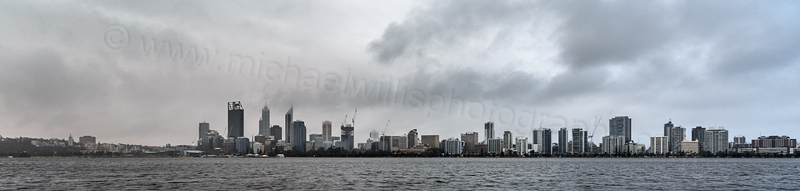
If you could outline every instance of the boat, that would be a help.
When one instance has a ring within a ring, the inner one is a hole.
[[[277,153],[276,158],[284,158],[286,157],[282,154],[278,154]]]

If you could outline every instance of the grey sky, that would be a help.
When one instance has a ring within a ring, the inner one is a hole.
[[[384,2],[353,1],[343,2],[304,1],[244,2],[232,3],[185,1],[106,2],[102,1],[58,2],[4,1],[0,3],[0,91],[0,135],[57,138],[92,135],[102,142],[156,145],[193,143],[199,121],[209,121],[212,129],[225,132],[227,101],[241,100],[245,108],[245,136],[256,135],[260,110],[266,102],[272,111],[272,124],[283,124],[283,114],[294,104],[295,119],[305,120],[310,133],[320,133],[322,121],[329,120],[338,126],[357,106],[356,141],[364,142],[372,129],[382,131],[388,119],[392,119],[386,134],[402,135],[415,128],[422,134],[439,134],[441,138],[456,137],[466,131],[483,133],[483,122],[495,121],[496,136],[508,129],[516,135],[529,136],[532,128],[582,127],[591,130],[598,117],[603,116],[594,141],[607,134],[608,118],[622,114],[633,118],[633,141],[649,144],[649,136],[662,133],[662,125],[671,118],[677,126],[726,126],[732,136],[741,134],[751,139],[761,135],[800,136],[800,85],[800,4],[792,1],[755,2],[749,1],[671,1],[649,2],[615,1],[406,1]]]

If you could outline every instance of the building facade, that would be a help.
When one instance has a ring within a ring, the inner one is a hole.
[[[288,144],[291,144],[294,135],[292,126],[293,122],[293,106],[290,106],[290,109],[286,112],[285,117],[285,126],[284,126],[286,133],[285,132],[286,136],[285,142]]]
[[[270,129],[271,133],[269,134],[276,140],[283,140],[282,132],[283,134],[282,128],[278,125],[273,125]]]
[[[650,138],[650,143],[651,147],[650,149],[650,153],[657,154],[665,154],[669,152],[669,138],[666,136],[661,135],[657,135]]]
[[[355,144],[354,135],[354,126],[351,124],[346,124],[342,126],[341,127],[341,141],[344,142],[345,147],[343,148],[346,150],[351,150],[353,149]]]
[[[700,151],[703,151],[704,149],[705,136],[706,132],[706,128],[703,128],[702,126],[698,126],[694,128],[693,127],[691,137],[691,141],[697,141],[699,146]]]
[[[488,147],[488,153],[497,154],[501,152],[502,152],[502,143],[503,139],[497,138],[491,138],[487,141]]]
[[[624,142],[632,141],[631,140],[631,120],[632,119],[627,116],[619,116],[609,119],[609,135],[613,137],[617,137],[620,136],[624,137]]]
[[[411,148],[415,146],[419,143],[419,138],[418,134],[417,129],[412,129],[407,135],[407,140],[408,146],[406,147]]]
[[[228,132],[227,136],[230,138],[244,137],[244,111],[243,107],[239,101],[234,101],[232,102],[228,102]]]
[[[262,107],[261,117],[259,121],[259,131],[258,135],[269,136],[270,136],[271,131],[270,126],[270,111],[267,105],[265,104],[263,108]]]
[[[724,127],[720,127],[714,128],[713,127],[706,130],[704,135],[705,143],[701,145],[703,145],[703,151],[707,151],[713,154],[717,154],[719,152],[729,152],[728,135],[728,131]]]
[[[678,153],[681,150],[680,145],[681,147],[680,143],[685,139],[685,128],[680,127],[682,126],[678,126],[673,128],[671,133],[670,134],[670,147],[671,145],[670,152]]]
[[[306,136],[307,132],[306,131],[306,127],[303,121],[298,120],[293,122],[290,126],[294,128],[292,136],[290,136],[293,141],[294,142],[290,142],[291,145],[293,150],[302,152],[306,151]]]
[[[426,144],[427,145],[431,148],[441,148],[440,145],[439,135],[422,135],[421,138],[422,144]]]
[[[324,121],[322,124],[322,133],[324,141],[332,141],[332,122],[330,121]]]
[[[581,128],[573,128],[572,131],[572,153],[575,154],[581,154],[585,153],[586,149],[587,141],[587,131],[583,131],[583,129]]]
[[[509,131],[504,131],[503,145],[503,149],[509,150],[513,149],[514,142],[512,133]]]
[[[461,154],[463,151],[463,142],[461,141],[457,138],[449,138],[447,139],[442,141],[442,145],[445,153],[450,155],[457,154]]]
[[[569,140],[569,132],[567,128],[565,127],[563,128],[561,128],[558,133],[558,153],[560,154],[564,154],[568,153],[570,149],[569,148],[568,144]]]
[[[490,121],[484,124],[485,134],[485,140],[488,142],[489,139],[495,138],[494,129],[494,123]]]

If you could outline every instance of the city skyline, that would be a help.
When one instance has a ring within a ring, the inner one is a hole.
[[[800,56],[798,52],[800,5],[796,2],[667,2],[649,3],[561,1],[557,2],[405,1],[365,2],[342,2],[341,7],[323,3],[255,2],[246,6],[221,2],[9,2],[0,2],[0,34],[9,37],[5,47],[0,47],[0,137],[39,137],[96,136],[100,140],[149,145],[190,144],[197,139],[197,123],[207,121],[210,128],[228,137],[226,101],[240,100],[244,110],[243,137],[257,136],[263,103],[269,104],[271,125],[280,124],[283,133],[292,130],[283,120],[285,112],[294,105],[296,119],[305,121],[309,133],[321,133],[320,123],[331,120],[336,137],[343,117],[359,108],[354,140],[362,143],[374,129],[383,133],[387,120],[393,120],[384,133],[398,136],[417,128],[421,135],[439,135],[443,138],[458,137],[465,132],[484,132],[484,123],[494,121],[495,138],[508,130],[515,136],[530,136],[533,129],[583,128],[596,144],[609,132],[608,117],[626,115],[632,119],[631,141],[648,144],[651,137],[663,133],[663,124],[671,120],[690,137],[692,128],[725,126],[734,135],[800,135],[800,99],[795,98],[800,92]],[[605,116],[596,131],[594,126],[600,115]]]

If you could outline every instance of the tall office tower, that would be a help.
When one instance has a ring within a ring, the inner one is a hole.
[[[207,132],[210,130],[210,126],[209,123],[205,122],[201,122],[203,123],[199,123],[199,138],[197,139],[204,139],[202,138],[206,137]]]
[[[426,144],[431,148],[441,148],[440,145],[439,135],[422,135],[421,138],[422,144]]]
[[[417,129],[413,129],[408,133],[407,138],[408,148],[411,148],[415,146],[419,143],[419,139]]]
[[[292,150],[297,151],[303,152],[306,151],[306,127],[304,123],[304,121],[298,120],[294,121],[291,125],[294,129],[291,131],[293,132],[292,136],[286,136],[288,137],[292,137],[293,142],[291,142],[292,148]]]
[[[502,152],[502,140],[504,139],[496,138],[490,138],[487,142],[487,147],[488,153],[496,154]]]
[[[705,138],[704,151],[708,151],[714,154],[721,152],[727,152],[729,147],[728,140],[728,131],[722,127],[714,128],[713,127],[705,131]]]
[[[270,111],[266,104],[266,102],[264,106],[262,109],[261,119],[259,121],[259,134],[257,135],[269,136],[271,135],[270,126]]]
[[[610,136],[605,136],[603,137],[602,146],[602,152],[609,154],[615,155],[616,154],[622,154],[625,144],[624,139],[626,138],[623,136],[614,136],[608,135]]]
[[[677,126],[672,129],[669,140],[670,140],[670,152],[675,153],[681,151],[681,143],[685,138],[685,128],[680,127],[682,126]]]
[[[461,141],[465,142],[464,143],[464,152],[467,153],[474,153],[478,151],[475,151],[475,146],[478,142],[478,132],[468,132],[466,133],[462,133],[461,136]]]
[[[74,146],[74,142],[75,143],[73,138],[71,134],[70,133],[68,140],[68,146],[70,147]],[[0,138],[2,138],[1,136]]]
[[[564,127],[565,128],[561,128],[558,133],[558,150],[559,154],[564,154],[568,153],[569,149],[568,144],[569,140],[568,129]]]
[[[486,140],[488,144],[488,140],[494,138],[495,138],[494,127],[494,123],[492,122],[488,122],[484,124],[485,132],[485,140]]]
[[[572,131],[572,153],[577,154],[583,154],[586,150],[587,137],[587,133],[585,130],[584,132],[582,128],[573,128]]]
[[[234,139],[240,137],[244,137],[244,110],[242,106],[239,101],[234,101],[232,102],[228,102],[228,132],[227,136]]]
[[[650,152],[654,154],[665,154],[669,152],[668,144],[669,138],[666,136],[661,135],[657,135],[650,138],[651,144]]]
[[[332,135],[332,122],[330,121],[324,121],[322,124],[322,133],[324,141],[332,141],[331,137]]]
[[[626,143],[630,141],[631,141],[631,120],[632,119],[627,116],[618,116],[611,119],[609,119],[609,135],[612,136],[621,136],[625,137],[625,141]]]
[[[669,122],[664,124],[664,132],[663,136],[666,136],[668,140],[668,151],[672,151],[673,145],[672,141],[670,140],[674,126],[670,119],[670,121]],[[681,139],[680,141],[682,141]]]
[[[513,136],[511,132],[509,131],[504,131],[504,137],[503,141],[504,145],[503,144],[503,149],[510,150],[511,150],[515,147],[513,147],[514,143]]]
[[[270,129],[270,135],[274,137],[274,140],[278,141],[279,140],[283,140],[282,132],[282,128],[278,125],[273,125]]]
[[[354,137],[354,128],[352,124],[346,124],[342,126],[341,127],[341,141],[344,142],[345,148],[343,149],[347,150],[351,150],[353,149],[355,144]]]
[[[706,128],[703,128],[702,126],[698,126],[694,128],[693,127],[691,137],[691,141],[697,141],[699,146],[698,146],[700,151],[703,151],[704,149],[705,139],[704,139],[706,132]]]
[[[463,153],[463,142],[461,141],[457,138],[449,138],[447,139],[442,141],[442,146],[444,150],[445,153],[450,154],[459,154]]]
[[[523,155],[527,153],[528,153],[527,144],[528,146],[527,139],[528,138],[521,136],[517,136],[516,139],[516,149],[519,155]]]
[[[290,144],[292,143],[293,135],[293,130],[292,126],[293,122],[293,106],[290,106],[290,109],[286,112],[285,117],[285,126],[284,126],[286,133],[285,132],[286,136],[285,142]]]

